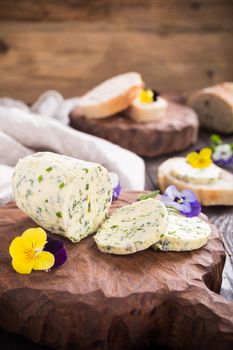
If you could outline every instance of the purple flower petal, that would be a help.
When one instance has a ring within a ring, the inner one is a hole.
[[[182,195],[181,194],[174,185],[171,185],[166,188],[168,189],[166,189],[164,194],[171,198],[171,199],[175,199],[177,196],[178,198]]]
[[[222,159],[216,160],[213,159],[214,163],[219,166],[222,167],[223,167],[227,168],[232,166],[233,164],[233,155],[232,157],[226,160]]]
[[[168,196],[164,194],[165,195],[161,195],[161,198],[160,198],[164,205],[167,206],[173,206],[174,204],[174,199],[173,199]]]
[[[198,216],[200,214],[201,210],[201,205],[199,201],[197,199],[195,202],[191,203],[191,212],[186,216],[191,217]]]
[[[47,242],[44,248],[44,251],[47,251],[53,254],[55,258],[55,262],[51,269],[50,270],[54,269],[62,265],[66,262],[67,258],[67,254],[62,241],[47,236]]]
[[[180,208],[179,211],[184,214],[188,214],[190,213],[192,209],[190,203],[185,201],[181,202],[183,203],[178,203],[180,204]]]
[[[176,209],[181,213],[188,217],[198,216],[199,215],[201,210],[201,206],[194,193],[190,190],[186,189],[180,192],[176,189],[174,185],[170,186],[165,190],[165,194],[161,196],[161,201],[167,206],[168,206],[172,207]]]
[[[114,200],[118,199],[119,196],[121,192],[121,186],[119,182],[118,184],[114,189],[113,187],[113,192],[112,199]]]
[[[195,202],[196,200],[196,195],[193,193],[194,192],[188,189],[184,189],[186,190],[181,191],[181,196],[184,200],[189,202],[190,203]]]
[[[113,190],[112,196],[112,200],[114,200],[118,199],[119,196],[121,192],[121,187],[118,175],[117,174],[113,172],[109,172],[109,176],[112,184]]]

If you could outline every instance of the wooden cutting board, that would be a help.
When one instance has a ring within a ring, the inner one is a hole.
[[[212,226],[213,232],[206,246],[196,251],[179,253],[165,252],[156,252],[151,249],[128,256],[117,256],[101,253],[97,248],[92,237],[87,238],[75,245],[63,238],[68,254],[68,262],[58,269],[50,273],[35,271],[30,275],[20,275],[12,270],[10,257],[8,251],[10,243],[15,236],[19,235],[27,228],[37,225],[12,203],[0,209],[0,235],[1,239],[0,254],[0,326],[7,331],[23,335],[35,342],[57,348],[87,349],[104,350],[144,349],[150,345],[154,350],[157,344],[170,346],[174,349],[229,349],[233,341],[233,306],[217,294],[220,288],[225,256],[223,245],[216,227]],[[119,200],[113,203],[111,210],[135,201],[137,192],[124,192]]]
[[[80,131],[94,135],[105,139],[119,145],[136,153],[141,156],[148,157],[152,157],[180,151],[185,149],[197,141],[198,129],[198,119],[194,111],[189,107],[169,101],[167,111],[164,118],[157,121],[145,123],[138,123],[127,117],[127,112],[118,114],[112,117],[100,119],[94,119],[86,118],[80,115],[78,109],[74,109],[70,116],[70,120],[71,126]]]

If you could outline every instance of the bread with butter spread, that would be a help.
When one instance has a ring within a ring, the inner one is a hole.
[[[170,185],[175,185],[178,190],[191,189],[195,194],[203,206],[224,205],[226,206],[233,205],[233,175],[227,171],[220,168],[214,165],[214,168],[209,169],[199,175],[194,169],[192,173],[187,173],[185,176],[185,168],[182,168],[182,161],[185,165],[185,158],[181,157],[175,157],[167,160],[160,165],[158,169],[158,181],[159,187],[162,192]]]
[[[144,86],[142,79],[140,74],[135,72],[131,72],[119,75],[105,81],[88,92],[80,98],[78,106],[73,110],[72,115],[79,114],[77,115],[82,115],[88,118],[103,118],[111,116],[128,108],[132,102]]]

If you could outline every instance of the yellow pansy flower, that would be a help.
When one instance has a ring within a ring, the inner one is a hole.
[[[143,103],[147,104],[155,102],[154,101],[154,94],[152,90],[148,89],[146,90],[142,90],[139,95],[140,102]]]
[[[195,152],[192,152],[187,155],[186,159],[187,161],[192,167],[197,168],[205,168],[209,167],[212,163],[212,159],[211,158],[212,154],[212,150],[209,148],[203,148],[199,153]]]
[[[10,245],[9,252],[12,258],[12,265],[15,271],[22,274],[29,274],[33,270],[48,270],[54,265],[55,259],[53,254],[49,252],[43,250],[47,240],[47,236],[45,231],[41,228],[30,228],[23,232],[22,236],[15,238]]]

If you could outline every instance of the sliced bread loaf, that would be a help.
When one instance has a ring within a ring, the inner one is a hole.
[[[227,82],[220,84],[200,90],[189,97],[188,104],[197,112],[200,122],[201,126],[210,129],[223,133],[233,133],[233,83]]]
[[[85,94],[80,99],[78,107],[72,112],[72,115],[76,114],[83,115],[88,118],[103,118],[108,117],[121,111],[129,107],[131,103],[135,98],[143,87],[144,85],[142,80],[141,75],[135,72],[131,72],[119,75],[105,81]]]

